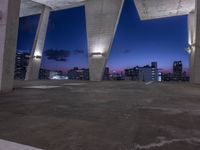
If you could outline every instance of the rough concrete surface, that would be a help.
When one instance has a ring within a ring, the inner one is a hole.
[[[141,19],[143,20],[159,18],[174,16],[182,15],[186,15],[190,13],[195,7],[195,0],[133,0],[136,6]],[[50,7],[53,11],[71,8],[79,6],[83,6],[88,0],[21,0],[21,6],[20,17],[27,16],[35,14],[40,14],[42,9],[43,4],[44,5]],[[114,1],[113,6],[115,3]]]
[[[134,0],[136,6],[140,17],[143,20],[153,19],[160,18],[169,17],[173,16],[186,15],[188,14],[195,9],[195,0]]]
[[[0,139],[19,143],[47,150],[200,150],[200,85],[195,85],[187,83],[158,83],[146,84],[142,82],[85,82],[63,81],[36,81],[34,82],[16,82],[15,89],[12,93],[4,94],[0,94]]]

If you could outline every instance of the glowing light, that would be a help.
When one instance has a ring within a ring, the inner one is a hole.
[[[43,58],[41,57],[43,56],[34,56],[34,58],[39,59]]]
[[[186,50],[190,55],[192,52],[192,48],[193,50],[192,46],[188,46],[190,47],[186,48]]]
[[[37,49],[34,54],[34,58],[39,59],[43,58],[42,57],[41,51],[40,53]]]
[[[105,46],[102,46],[105,44],[97,44],[99,45],[92,46],[91,52],[94,53],[104,53],[105,51]]]
[[[40,51],[38,50],[36,50],[34,54],[34,56],[41,56],[42,55]]]
[[[90,54],[91,57],[100,58],[104,56],[104,54],[100,52],[94,52]]]
[[[90,55],[95,56],[102,56],[103,54],[99,52],[95,52],[97,53],[93,53]]]

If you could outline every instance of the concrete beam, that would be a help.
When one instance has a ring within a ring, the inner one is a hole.
[[[190,54],[190,78],[191,83],[200,83],[200,1],[198,0],[196,0],[195,5],[195,10],[191,12],[188,16],[188,22],[189,40],[189,46],[188,50]]]
[[[112,44],[116,29],[121,12],[124,0],[88,0],[85,2],[86,18],[87,29],[88,45],[89,66],[90,72],[90,80],[93,81],[101,81],[105,68],[105,67],[109,54]]]
[[[0,92],[6,92],[12,89],[13,88],[14,72],[15,57],[16,49],[17,37],[19,20],[20,2],[20,0],[1,0],[0,3]]]
[[[39,72],[41,64],[42,57],[43,51],[44,46],[45,42],[46,35],[48,24],[50,12],[51,9],[49,7],[45,6],[44,6],[42,14],[41,14],[38,26],[37,31],[35,38],[35,39],[31,53],[31,58],[30,56],[29,64],[27,70],[26,76],[26,80],[38,80]]]

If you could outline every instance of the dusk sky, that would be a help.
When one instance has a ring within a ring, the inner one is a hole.
[[[187,16],[183,16],[166,18],[144,21],[140,21],[138,13],[132,0],[125,0],[124,6],[114,40],[107,66],[112,70],[117,70],[117,71],[133,67],[137,65],[142,66],[149,64],[153,61],[157,61],[159,68],[166,70],[171,70],[174,59],[183,61],[184,68],[188,68],[188,53],[184,50],[187,46]],[[57,62],[52,60],[48,60],[45,56],[43,59],[42,68],[54,70],[62,70],[64,71],[74,67],[88,68],[87,47],[87,42],[86,27],[84,7],[79,7],[61,11],[52,12],[50,18],[44,51],[48,49],[63,49],[70,52],[70,55],[65,62]],[[20,50],[29,52],[32,48],[33,43],[39,18],[39,16],[32,16],[30,17],[25,17],[20,19],[19,34],[17,50]]]

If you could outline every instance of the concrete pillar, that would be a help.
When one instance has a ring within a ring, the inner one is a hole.
[[[200,83],[200,1],[198,0],[196,0],[195,5],[195,10],[191,12],[188,16],[188,20],[189,42],[189,46],[188,50],[190,54],[190,82],[193,83]]]
[[[12,90],[13,87],[14,73],[15,57],[16,51],[17,37],[19,20],[20,2],[20,0],[0,0],[0,92],[6,92]]]
[[[29,64],[27,70],[26,76],[26,80],[38,80],[42,57],[44,45],[45,43],[46,34],[48,25],[49,18],[51,9],[49,7],[45,6],[44,7],[42,14],[41,14],[37,30],[33,46],[31,53],[31,58],[30,56]]]
[[[105,67],[107,60],[112,44],[116,29],[121,12],[124,0],[87,0],[85,5],[86,15],[87,32],[88,42],[88,55],[89,59],[90,79],[92,81],[101,81],[104,73]]]

